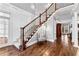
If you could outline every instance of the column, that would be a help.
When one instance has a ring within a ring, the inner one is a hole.
[[[78,47],[78,32],[77,19],[77,12],[74,12],[74,16],[72,22],[72,41],[74,42],[74,46],[77,47]]]

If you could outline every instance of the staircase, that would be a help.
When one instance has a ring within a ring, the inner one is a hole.
[[[26,44],[32,37],[42,25],[43,24],[48,20],[48,17],[49,19],[51,15],[55,12],[56,8],[56,4],[52,3],[46,10],[33,20],[29,23],[23,27],[21,27],[21,37],[20,35],[21,42],[20,49],[22,52],[25,48],[26,50]]]

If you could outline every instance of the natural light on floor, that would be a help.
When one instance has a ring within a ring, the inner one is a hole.
[[[68,36],[66,35],[62,35],[62,42],[63,42],[65,46],[68,45]]]

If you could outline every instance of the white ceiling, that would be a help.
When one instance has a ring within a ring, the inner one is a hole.
[[[72,14],[72,6],[68,6],[74,4],[72,3],[56,3],[56,9],[58,9],[55,13],[54,15],[55,19],[59,21],[60,22],[62,22],[63,19],[65,22],[70,22],[71,19],[73,15]],[[47,7],[48,3],[10,3],[13,5],[20,8],[33,14],[35,14],[35,12],[39,13],[37,12],[44,12],[41,10],[45,10]],[[67,6],[69,7],[66,7]],[[63,9],[63,7],[64,7],[64,8]]]
[[[74,4],[72,3],[57,3],[56,5],[56,9],[58,9],[68,6]]]
[[[49,3],[10,3],[13,5],[20,8],[33,14],[37,11],[40,12],[40,13],[48,7],[47,5],[51,4]],[[56,8],[58,9],[72,4],[73,3],[56,3]]]
[[[13,5],[20,8],[33,14],[35,14],[36,11],[40,12],[40,10],[45,9],[47,4],[49,3],[10,3]],[[41,10],[41,12],[42,12],[42,11]]]
[[[71,20],[73,16],[73,10],[72,10],[74,6],[72,5],[71,5],[63,8],[58,9],[54,14],[54,16],[57,22],[62,22],[60,23],[64,22],[62,23],[67,23],[73,20]]]

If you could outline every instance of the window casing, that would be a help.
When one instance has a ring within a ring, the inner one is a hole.
[[[7,37],[8,39],[8,35],[9,33],[8,32],[9,28],[9,24],[10,14],[4,12],[0,12],[0,37]]]

